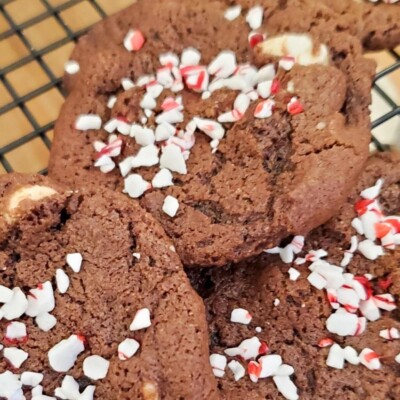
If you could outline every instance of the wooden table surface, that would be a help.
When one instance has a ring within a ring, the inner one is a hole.
[[[24,96],[29,94],[49,83],[50,79],[44,68],[48,69],[55,78],[60,78],[63,73],[64,64],[68,59],[74,45],[73,41],[67,39],[67,30],[77,32],[88,27],[102,18],[91,1],[53,0],[47,0],[51,6],[64,8],[58,13],[58,17],[50,16],[28,27],[22,31],[24,35],[28,40],[33,50],[39,51],[46,48],[56,42],[65,39],[62,45],[45,53],[42,58],[42,64],[35,60],[5,74],[5,78],[15,91],[14,96]],[[15,171],[24,172],[35,172],[43,170],[48,165],[49,151],[42,138],[37,137],[6,153],[5,159]],[[40,127],[46,126],[56,119],[63,101],[63,97],[58,87],[49,86],[48,90],[27,100],[24,105]],[[38,126],[33,126],[21,109],[17,106],[0,115],[0,148],[8,145],[19,138],[33,131]],[[15,24],[22,24],[46,12],[46,8],[43,2],[39,0],[16,0],[3,7]],[[29,50],[17,34],[13,34],[0,41],[0,69],[4,68],[29,55]],[[134,2],[134,0],[97,0],[97,3],[108,15]],[[384,84],[400,104],[400,69]],[[394,58],[385,52],[368,55],[375,58],[378,62],[378,70],[390,65]],[[13,100],[12,94],[0,79],[0,108]],[[0,13],[0,35],[10,29],[9,24],[2,13]],[[53,132],[50,130],[45,133],[45,139],[52,140]],[[397,129],[389,126],[385,131]],[[4,168],[0,165],[0,173],[4,172]],[[376,115],[384,111],[378,110]]]

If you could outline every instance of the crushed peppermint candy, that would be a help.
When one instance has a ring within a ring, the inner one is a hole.
[[[93,400],[94,398],[95,386],[91,385],[87,386],[84,391],[80,394],[79,388],[79,384],[72,376],[66,375],[63,380],[61,386],[55,389],[55,395],[61,399],[82,400]]]
[[[56,324],[57,323],[57,319],[52,315],[48,313],[40,313],[35,319],[35,321],[37,325],[42,331],[47,332],[51,330]]]
[[[104,379],[107,375],[110,363],[109,361],[100,356],[97,355],[93,355],[86,358],[83,363],[83,371],[86,376],[93,380],[99,380]]]
[[[37,373],[28,371],[24,371],[21,375],[20,379],[22,384],[26,386],[36,387],[37,386],[41,383],[44,377],[45,376],[41,373]]]
[[[6,330],[4,340],[7,344],[14,344],[23,343],[27,341],[28,336],[27,335],[27,331],[26,326],[23,322],[12,321],[6,326]]]
[[[368,348],[364,348],[361,352],[359,356],[360,363],[365,366],[369,369],[371,370],[375,370],[380,369],[381,365],[380,360],[379,361],[380,356],[375,352]]]
[[[246,371],[242,364],[235,360],[231,360],[227,365],[229,369],[230,369],[234,376],[235,381],[238,381],[244,377]]]
[[[57,269],[56,272],[56,283],[58,291],[62,294],[64,294],[66,293],[68,289],[70,284],[70,280],[68,276],[63,269]]]
[[[124,361],[127,360],[136,354],[140,346],[140,345],[135,339],[127,338],[118,345],[118,355],[119,359]]]
[[[213,372],[216,377],[222,378],[225,374],[225,370],[227,363],[227,359],[224,355],[216,354],[211,354],[210,357],[210,362]]]
[[[83,114],[79,116],[78,117],[75,122],[75,129],[83,131],[92,130],[97,130],[101,129],[102,123],[102,121],[99,115],[95,114]]]
[[[145,38],[143,34],[140,30],[136,29],[130,29],[124,39],[124,47],[129,51],[139,51],[143,46],[145,42]]]
[[[173,184],[173,177],[171,171],[166,168],[162,168],[154,177],[152,181],[152,187],[155,188],[162,188],[166,187],[174,185]]]
[[[4,359],[5,358],[6,358],[14,368],[20,368],[22,364],[26,361],[29,355],[28,353],[20,349],[12,347],[8,347],[3,350]]]
[[[140,174],[130,174],[124,181],[124,192],[128,194],[131,198],[136,198],[140,197],[143,193],[151,188],[151,184],[143,179]]]
[[[393,328],[388,328],[380,331],[379,336],[387,340],[393,340],[400,339],[400,333],[398,328],[392,327]]]
[[[132,331],[141,330],[141,329],[145,329],[151,326],[150,310],[148,308],[144,308],[137,311],[129,329]]]
[[[64,69],[66,73],[71,75],[76,74],[80,71],[80,66],[78,62],[73,60],[68,60],[64,65]]]
[[[236,323],[247,325],[251,322],[252,318],[251,314],[246,310],[242,308],[237,308],[233,310],[232,309],[231,317],[230,321]]]
[[[25,400],[22,389],[22,383],[19,378],[19,376],[9,371],[4,371],[6,372],[0,373],[0,397],[4,397],[5,399],[16,400]]]
[[[242,9],[243,8],[239,5],[229,7],[224,13],[224,16],[228,21],[232,21],[236,19],[240,16]]]
[[[292,267],[288,270],[289,275],[289,279],[293,281],[295,281],[300,277],[301,273],[296,269]]]
[[[262,24],[264,11],[262,7],[260,6],[255,6],[251,8],[250,8],[248,12],[246,17],[246,21],[249,25],[252,30],[255,30],[260,28]]]
[[[75,335],[71,335],[68,339],[64,339],[51,348],[48,353],[49,364],[55,371],[60,372],[66,372],[73,367],[78,356],[81,353],[86,349],[84,343],[86,339],[81,336]]]
[[[179,202],[175,197],[168,195],[164,200],[162,208],[163,212],[172,218],[175,217],[179,208]]]
[[[83,258],[81,254],[77,252],[78,253],[71,253],[67,254],[66,259],[66,261],[69,267],[76,273],[80,272],[82,264]]]
[[[27,297],[28,301],[28,306],[25,312],[28,316],[32,317],[36,317],[41,314],[49,312],[53,310],[55,306],[55,300],[53,288],[51,283],[49,281],[38,285],[38,287],[30,290]]]
[[[0,309],[0,313],[5,319],[10,320],[16,319],[22,316],[26,311],[28,307],[28,302],[27,298],[20,288],[16,287],[17,288],[12,289],[13,294],[10,300],[5,303]]]

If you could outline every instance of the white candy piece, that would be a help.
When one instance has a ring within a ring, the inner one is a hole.
[[[150,94],[146,93],[140,103],[140,107],[144,109],[148,109],[152,110],[157,107],[157,103],[155,100]]]
[[[35,321],[38,326],[42,331],[47,332],[51,330],[56,324],[57,323],[57,319],[52,315],[48,313],[43,313],[38,315],[35,319]]]
[[[239,17],[242,9],[240,5],[234,5],[236,6],[229,7],[224,13],[224,18],[228,20],[228,21],[232,21]]]
[[[176,128],[171,124],[166,122],[162,122],[164,123],[159,124],[156,129],[155,132],[155,139],[157,142],[167,140],[175,134]]]
[[[0,303],[5,303],[10,302],[13,296],[13,291],[10,289],[2,285],[0,285]]]
[[[24,372],[23,372],[20,379],[22,384],[26,386],[36,387],[37,386],[42,382],[44,376],[42,373],[38,373],[28,371]]]
[[[118,349],[118,355],[119,359],[124,361],[127,360],[136,354],[140,346],[140,345],[136,340],[129,338],[127,338],[119,344]]]
[[[83,258],[81,254],[79,253],[68,253],[66,257],[66,261],[67,263],[74,272],[76,273],[80,272],[82,264]]]
[[[100,356],[96,355],[93,355],[86,358],[83,363],[83,371],[86,376],[93,380],[99,380],[104,379],[107,375],[110,363],[109,361]]]
[[[20,317],[24,314],[27,309],[28,305],[28,301],[25,295],[21,290],[21,289],[17,287],[12,290],[13,294],[12,298],[6,303],[1,307],[0,312],[6,320],[11,320],[16,319]]]
[[[56,388],[55,390],[55,394],[56,396],[61,398],[62,399],[71,399],[76,400],[80,399],[79,385],[78,383],[72,376],[66,375],[63,380],[61,384],[61,387]]]
[[[181,151],[179,147],[173,144],[169,144],[163,148],[162,154],[160,158],[160,167],[169,169],[170,171],[177,172],[181,174],[186,174],[187,172],[186,163]]]
[[[107,103],[107,107],[110,109],[112,109],[114,106],[117,100],[117,97],[113,95],[111,96],[110,96]]]
[[[158,98],[163,91],[164,90],[163,86],[158,83],[154,83],[146,86],[146,91],[151,97],[155,99]]]
[[[237,356],[241,356],[243,359],[247,360],[256,358],[258,356],[260,347],[261,347],[261,343],[259,339],[255,336],[248,339],[243,340],[238,347],[226,349],[224,352],[229,356],[233,357]]]
[[[127,91],[135,87],[135,85],[133,81],[129,78],[122,78],[121,81],[121,85],[124,90]]]
[[[331,347],[326,361],[327,366],[337,369],[342,369],[344,368],[344,364],[345,358],[344,351],[338,344],[334,343]]]
[[[66,292],[68,289],[70,284],[70,280],[68,276],[63,269],[57,269],[56,272],[56,283],[58,291],[62,294],[66,293]]]
[[[60,372],[66,372],[73,367],[77,358],[79,354],[83,352],[85,348],[84,343],[82,339],[76,335],[72,335],[67,339],[63,340],[50,349],[48,353],[49,364],[55,371]]]
[[[231,360],[227,365],[229,369],[230,369],[234,376],[235,381],[239,381],[241,379],[245,376],[245,369],[238,361],[234,360]]]
[[[344,349],[344,357],[346,361],[353,365],[358,365],[360,362],[359,357],[357,352],[354,348],[350,346],[346,346]]]
[[[216,121],[208,119],[206,119],[195,117],[194,120],[198,129],[204,133],[212,139],[216,139],[220,140],[224,137],[225,131],[225,130],[221,124]]]
[[[374,351],[369,348],[364,348],[361,352],[359,356],[360,363],[365,366],[369,369],[371,370],[375,370],[380,369],[381,365],[379,358],[379,357]]]
[[[257,118],[262,119],[268,118],[272,116],[274,105],[275,107],[275,103],[272,99],[269,99],[259,102],[254,112],[254,116]]]
[[[80,70],[80,66],[78,62],[73,60],[68,60],[64,65],[64,69],[66,73],[72,75],[78,73]]]
[[[274,303],[273,303],[275,307],[279,306],[280,302],[280,301],[277,297],[274,301]]]
[[[340,336],[351,336],[355,334],[357,330],[358,318],[356,314],[349,313],[343,309],[339,309],[334,313],[329,316],[326,322],[326,326],[329,332],[337,334]]]
[[[390,328],[388,328],[380,331],[379,336],[387,340],[391,340],[400,339],[400,333],[398,329],[394,327]]]
[[[102,123],[102,121],[99,115],[93,114],[83,114],[79,116],[78,117],[75,122],[75,129],[83,131],[92,130],[97,130],[101,129]]]
[[[292,267],[288,270],[289,275],[289,279],[293,281],[296,281],[300,276],[301,275],[299,271],[296,269]]]
[[[121,172],[122,177],[124,177],[131,171],[132,167],[132,161],[134,158],[133,156],[129,156],[126,158],[121,162],[119,164],[120,174]]]
[[[219,78],[227,78],[232,75],[235,71],[237,66],[235,53],[231,51],[223,51],[208,65],[208,73],[216,76]]]
[[[378,179],[378,180],[375,185],[369,188],[363,190],[360,194],[364,199],[372,200],[376,199],[379,195],[382,188],[384,182],[383,179]]]
[[[35,288],[30,290],[28,297],[27,295],[28,302],[28,306],[25,314],[31,317],[35,317],[43,313],[49,312],[53,310],[55,306],[55,301],[53,288],[51,283],[48,281]]]
[[[97,159],[94,165],[95,167],[99,167],[102,173],[107,173],[112,171],[115,167],[115,163],[110,157],[106,155],[102,155],[101,157]]]
[[[159,152],[159,148],[153,144],[149,144],[149,145],[142,147],[138,152],[132,159],[132,168],[147,167],[149,167],[158,164],[159,160],[158,154]]]
[[[146,146],[154,144],[155,140],[155,135],[153,129],[147,128],[142,128],[141,130],[136,132],[135,137],[136,143],[142,146]]]
[[[259,378],[264,378],[269,377],[275,375],[275,374],[278,369],[282,364],[282,359],[280,355],[267,355],[260,357],[258,361],[261,366],[261,370]]]
[[[184,118],[183,113],[176,108],[164,112],[160,114],[156,117],[156,124],[160,124],[164,122],[171,124],[175,124],[183,122]]]
[[[312,272],[307,278],[310,284],[319,290],[321,290],[327,286],[327,282],[325,278],[318,273],[314,272]]]
[[[288,376],[278,376],[278,375],[273,377],[273,380],[279,392],[288,400],[297,400],[299,399],[299,395],[297,393],[297,388],[295,385]]]
[[[274,375],[277,376],[289,376],[293,374],[294,374],[294,368],[291,366],[287,364],[283,364],[279,366]]]
[[[137,311],[129,329],[132,331],[135,331],[147,328],[151,326],[150,310],[148,308],[144,308]]]
[[[0,397],[3,397],[7,399],[16,400],[25,400],[22,389],[22,384],[19,379],[19,376],[9,371],[5,371],[4,373],[0,373]]]
[[[181,64],[185,66],[194,66],[198,65],[201,59],[201,54],[197,49],[190,47],[185,49],[184,49],[181,56]]]
[[[364,233],[363,225],[361,220],[358,218],[354,218],[351,223],[351,226],[356,230],[358,234],[363,235]]]
[[[395,360],[399,365],[400,363],[400,353],[395,356]]]
[[[267,99],[271,94],[272,80],[267,80],[262,82],[257,85],[257,91],[258,95],[264,99]]]
[[[137,174],[130,174],[124,181],[124,193],[126,193],[132,198],[137,198],[141,196],[146,191],[150,188],[150,184],[141,177],[141,175]]]
[[[162,188],[170,186],[174,185],[173,184],[173,180],[172,182],[173,177],[171,172],[167,169],[166,168],[162,168],[154,177],[152,181],[152,184],[153,188]]]
[[[380,311],[373,298],[370,298],[370,299],[363,301],[360,302],[360,306],[359,308],[361,313],[370,321],[375,321],[379,319],[381,315]]]
[[[11,363],[14,368],[20,368],[23,363],[25,362],[28,357],[28,353],[20,349],[10,347],[3,349],[3,354],[6,359]]]
[[[216,354],[211,354],[210,357],[210,362],[213,372],[216,377],[222,378],[225,374],[225,369],[227,364],[227,360],[225,356],[224,355]]]
[[[251,314],[246,310],[242,308],[237,308],[233,310],[232,309],[230,321],[236,323],[240,323],[246,325],[247,325],[251,322],[252,318]]]
[[[27,337],[27,333],[26,326],[25,324],[20,322],[12,321],[6,327],[6,333],[5,335],[6,339],[13,340],[21,341]]]
[[[179,202],[175,197],[168,195],[164,200],[162,208],[163,212],[167,214],[167,215],[174,218],[179,208]]]
[[[252,30],[256,30],[260,28],[262,24],[263,18],[263,14],[264,12],[263,7],[259,6],[255,6],[255,7],[250,8],[246,17],[246,21],[249,25]]]
[[[35,396],[41,396],[43,393],[43,386],[39,385],[35,386],[37,387],[32,388],[31,392],[32,398],[35,398]]]

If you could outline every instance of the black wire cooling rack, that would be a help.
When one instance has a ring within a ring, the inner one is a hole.
[[[56,90],[58,95],[65,95],[61,80],[61,73],[56,74],[46,60],[46,56],[51,55],[67,44],[75,42],[88,28],[73,30],[63,17],[66,11],[83,3],[97,14],[98,19],[105,17],[110,11],[110,5],[118,0],[0,0],[0,23],[2,19],[7,28],[0,32],[0,87],[6,95],[2,96],[0,90],[0,123],[1,130],[7,129],[1,121],[9,113],[17,111],[27,122],[28,127],[14,139],[4,143],[1,137],[5,132],[0,131],[0,168],[6,172],[15,170],[10,155],[33,140],[38,140],[49,150],[51,146],[51,132],[54,126],[54,121],[41,121],[29,107],[29,103],[51,90]],[[381,84],[383,78],[400,71],[400,53],[392,49],[388,54],[394,62],[376,75],[374,83],[374,90],[380,96],[387,106],[387,112],[372,122],[372,128],[377,128],[393,118],[400,118],[400,107],[392,97],[382,88]],[[46,83],[21,95],[10,78],[13,73],[32,62],[37,63],[44,74]],[[33,27],[47,20],[49,17],[55,25],[57,29],[62,31],[62,37],[39,49],[36,48],[26,33]],[[22,6],[38,5],[42,11],[33,17],[22,22],[16,21],[10,10],[10,6],[18,6],[18,1]],[[23,48],[25,55],[6,63],[2,62],[2,49],[4,44],[11,39],[17,40],[19,46]],[[385,146],[374,136],[373,141],[379,150],[383,150]],[[41,168],[39,172],[45,173],[47,169]]]

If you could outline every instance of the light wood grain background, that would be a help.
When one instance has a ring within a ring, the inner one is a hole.
[[[24,172],[35,172],[43,170],[48,165],[49,151],[41,138],[35,138],[21,146],[6,153],[5,158],[15,171]],[[48,0],[49,4],[55,7],[64,5],[68,7],[58,13],[59,17],[73,33],[86,28],[102,18],[92,3],[88,1]],[[18,96],[24,96],[49,83],[50,79],[44,70],[42,65],[35,60],[6,74],[5,77],[12,86]],[[50,87],[47,91],[27,101],[25,105],[40,126],[45,126],[56,119],[63,101],[63,97],[58,87]],[[55,16],[50,16],[22,31],[34,50],[40,50],[66,37],[66,30]],[[31,132],[35,129],[19,107],[15,107],[0,116],[0,148],[9,144],[21,137]],[[5,10],[16,24],[22,24],[47,12],[42,0],[15,0],[5,6]],[[29,50],[16,33],[0,41],[0,70],[16,62],[29,54]],[[73,41],[66,41],[63,45],[43,55],[42,60],[56,78],[62,77],[64,64],[68,59],[74,45]],[[97,3],[108,15],[134,2],[134,0],[97,0]],[[368,55],[378,60],[378,71],[393,63],[394,59],[386,52]],[[400,70],[390,76],[390,81],[384,83],[397,96],[400,91]],[[12,96],[0,80],[0,107],[12,102]],[[0,34],[10,30],[10,25],[0,12]],[[51,141],[53,133],[51,130],[45,133],[46,137]],[[383,133],[387,139],[388,130],[392,130],[396,128],[388,126]],[[377,117],[385,111],[379,109],[375,113]],[[0,173],[4,172],[4,168],[0,165]],[[399,96],[396,101],[400,102]]]

